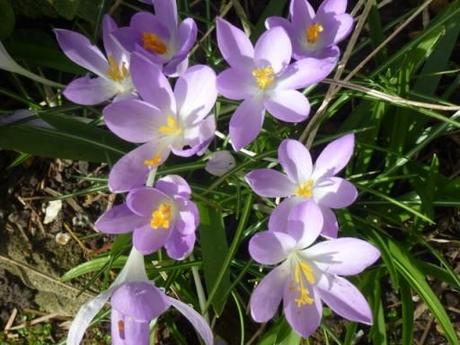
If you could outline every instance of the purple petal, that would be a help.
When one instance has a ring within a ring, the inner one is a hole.
[[[320,206],[322,213],[324,222],[323,225],[323,229],[321,233],[322,236],[324,236],[329,239],[333,239],[337,238],[339,229],[338,222],[334,212],[329,208],[328,207]]]
[[[340,53],[340,49],[335,45],[329,46],[312,50],[306,50],[302,47],[295,49],[293,55],[295,60],[302,60],[305,58],[313,58],[317,60],[323,60],[330,61],[334,65],[332,68],[333,70],[339,59]],[[298,84],[302,83],[301,76],[302,78],[302,73],[298,77]],[[331,45],[332,43],[334,38],[331,38]]]
[[[174,145],[172,148],[173,154],[184,157],[189,157],[195,154],[201,155],[204,153],[214,137],[216,128],[216,123],[214,115],[211,115],[199,122],[195,126],[186,128],[184,132],[184,138],[183,142],[179,145]]]
[[[156,287],[151,282],[128,282],[123,284],[114,291],[111,300],[112,308],[116,310],[123,315],[130,317],[137,321],[148,322],[156,318],[164,312],[169,306],[166,300],[164,293]]]
[[[287,233],[297,240],[297,247],[304,248],[309,247],[319,236],[323,228],[323,218],[321,210],[313,201],[304,201],[293,207],[289,213],[287,223],[287,229],[282,231]]]
[[[264,197],[287,197],[293,194],[295,186],[289,178],[284,174],[275,170],[271,169],[257,169],[252,171],[245,176],[246,181],[250,186],[253,191],[257,194]]]
[[[112,168],[109,175],[109,181],[108,181],[110,190],[115,193],[126,192],[134,188],[140,187],[144,185],[150,168],[146,165],[146,160],[150,160],[157,155],[160,155],[160,160],[157,165],[159,165],[165,161],[169,155],[170,151],[166,149],[158,151],[157,143],[149,142],[133,150],[121,158]]]
[[[97,230],[105,233],[114,234],[131,232],[137,227],[146,221],[145,220],[132,212],[127,206],[126,204],[121,204],[113,207],[109,210],[103,213],[95,223]]]
[[[173,231],[168,239],[165,244],[165,248],[169,257],[173,259],[178,261],[183,260],[189,256],[192,253],[196,239],[195,233],[184,235],[181,234],[177,231]]]
[[[280,17],[276,16],[271,16],[266,19],[265,24],[265,28],[270,29],[276,27],[280,27],[284,28],[286,32],[290,35],[291,35],[292,26],[290,21],[285,18]]]
[[[189,199],[191,196],[192,191],[189,185],[185,179],[178,175],[168,175],[158,180],[155,185],[155,188],[166,194],[171,197],[178,195],[184,198]]]
[[[236,163],[235,159],[229,151],[217,151],[212,154],[208,162],[205,167],[205,170],[209,173],[215,176],[222,176],[236,166]]]
[[[175,197],[176,206],[178,210],[178,214],[175,225],[175,229],[179,233],[183,235],[187,235],[194,234],[196,230],[199,223],[199,213],[196,204],[192,201],[182,197]]]
[[[184,124],[189,126],[195,124],[209,114],[215,103],[217,98],[216,80],[216,76],[214,72],[210,67],[203,65],[195,65],[182,74],[177,81],[174,89],[174,93],[177,103],[178,113]]]
[[[54,29],[58,42],[65,55],[74,62],[79,65],[100,76],[105,78],[108,70],[108,64],[106,58],[96,46],[92,45],[90,41],[84,36],[79,33],[73,31],[61,29]]]
[[[321,242],[304,251],[305,255],[313,259],[320,269],[330,274],[345,275],[345,276],[358,274],[371,265],[380,257],[380,252],[372,245],[365,241],[353,238],[341,238]],[[352,257],[349,253],[353,253]]]
[[[110,100],[118,91],[115,86],[114,83],[106,79],[99,77],[93,78],[86,76],[74,80],[68,84],[63,92],[64,96],[71,101],[77,104],[88,105],[95,105]]]
[[[169,29],[165,26],[160,17],[153,15],[152,13],[143,11],[135,13],[131,19],[130,23],[130,27],[132,27],[136,33],[136,37],[133,37],[135,42],[142,43],[142,33],[152,33],[156,35],[166,43],[171,39],[171,33]]]
[[[345,13],[347,6],[347,0],[324,0],[318,9],[318,15],[328,13],[336,14],[340,14]]]
[[[220,73],[217,77],[217,89],[222,96],[229,99],[236,100],[240,100],[248,97],[256,92],[253,78],[249,71],[240,67],[238,68],[229,68]]]
[[[288,283],[285,288],[283,302],[284,300],[284,313],[288,322],[297,333],[303,337],[308,337],[315,332],[320,325],[322,314],[322,305],[320,297],[314,288],[309,287],[309,293],[314,301],[312,304],[307,304],[298,306],[295,299],[298,298],[299,292],[297,289],[290,289]]]
[[[112,345],[148,344],[150,337],[150,331],[149,322],[141,322],[125,316],[114,309],[112,309],[111,314],[111,327]]]
[[[136,249],[140,252],[145,255],[149,255],[163,247],[168,239],[171,233],[171,229],[163,229],[165,228],[153,229],[149,224],[135,229],[133,235],[133,244]]]
[[[156,130],[166,122],[165,115],[157,108],[146,102],[134,99],[130,99],[110,104],[103,109],[104,121],[109,129],[118,136],[127,141],[135,143],[143,143],[151,141],[155,139]]]
[[[310,112],[310,105],[308,99],[301,93],[295,90],[277,90],[270,95],[264,102],[264,105],[269,113],[276,118],[282,121],[296,123],[306,120]]]
[[[177,56],[175,57],[169,62],[163,66],[163,73],[168,76],[168,77],[173,78],[177,77],[183,74],[187,69],[189,65],[189,60],[187,55],[183,56]]]
[[[172,89],[167,79],[162,72],[161,68],[137,53],[133,53],[131,59],[131,71],[133,83],[141,96],[145,101],[153,105],[159,109],[164,113],[176,113],[176,103]]]
[[[131,211],[141,217],[146,217],[144,218],[150,219],[152,212],[162,203],[168,203],[172,204],[173,200],[165,194],[155,188],[149,187],[144,187],[136,189],[130,191],[127,197],[127,204]]]
[[[369,304],[359,290],[355,286],[345,279],[340,277],[329,275],[324,275],[317,287],[322,300],[337,314],[351,321],[363,323],[368,325],[372,325],[372,313]]]
[[[114,56],[116,55],[114,51],[113,43],[114,43],[113,39],[109,38],[111,37],[111,33],[117,30],[118,28],[117,24],[115,22],[110,15],[106,14],[103,18],[102,25],[102,31],[103,41],[105,53],[109,56]]]
[[[337,56],[322,59],[310,58],[305,58],[297,61],[289,65],[278,78],[277,89],[297,89],[304,88],[310,85],[316,84],[327,77],[335,67],[337,62]]]
[[[249,39],[243,31],[223,19],[219,17],[216,24],[218,46],[221,53],[224,58],[232,67],[245,66],[253,66],[254,49]]]
[[[265,110],[262,103],[258,100],[251,98],[244,100],[237,108],[230,121],[229,135],[232,143],[233,148],[237,151],[251,143],[257,136],[259,134],[263,124]]]
[[[336,209],[340,208],[344,208],[352,204],[356,199],[358,195],[358,192],[353,184],[344,179],[337,177],[330,177],[325,179],[321,179],[315,186],[313,190],[314,199],[319,205],[327,207]]]
[[[335,34],[334,43],[337,44],[346,38],[351,32],[353,28],[353,26],[354,20],[352,16],[348,14],[340,14],[335,17],[335,18],[338,22],[338,26],[337,30]]]
[[[288,234],[282,232],[264,231],[255,234],[250,240],[249,245],[249,252],[252,258],[258,263],[266,265],[274,265],[279,263],[287,258],[292,253],[296,246],[296,240]]]
[[[186,56],[192,48],[196,41],[197,37],[197,27],[195,21],[191,18],[186,18],[180,25],[177,32],[177,43],[178,49],[174,55],[182,55]]]
[[[336,175],[339,172],[347,165],[353,153],[355,140],[354,134],[347,134],[335,140],[327,145],[316,160],[313,174],[316,179],[323,176],[327,177]]]
[[[290,62],[292,55],[292,46],[287,32],[281,27],[275,27],[264,32],[257,41],[254,50],[254,57],[257,67],[263,67],[270,65],[275,73],[277,73],[283,69]]]
[[[170,297],[168,297],[168,302],[182,314],[190,322],[201,337],[204,341],[206,345],[213,345],[214,341],[212,332],[209,326],[202,316],[192,308],[186,304],[180,301]]]
[[[271,231],[283,232],[288,233],[288,218],[292,209],[297,205],[305,201],[299,198],[293,197],[291,198],[287,198],[282,201],[273,211],[269,219],[268,229]]]
[[[309,151],[303,144],[296,140],[292,139],[283,140],[278,149],[278,159],[284,170],[292,181],[295,183],[303,183],[311,177],[312,173],[312,160]]]
[[[153,7],[154,5],[155,14],[162,22],[171,32],[177,28],[178,24],[178,18],[176,0],[153,0]]]
[[[283,296],[285,286],[287,282],[287,278],[289,275],[289,271],[285,264],[275,268],[262,279],[253,291],[250,300],[251,317],[257,322],[266,322],[272,319],[278,308]]]
[[[307,26],[311,24],[315,16],[315,12],[313,8],[307,0],[292,0],[290,6],[290,16],[291,20],[296,32],[303,32],[307,27]]]

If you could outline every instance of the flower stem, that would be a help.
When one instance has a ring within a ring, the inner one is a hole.
[[[209,323],[209,315],[205,308],[206,302],[206,297],[205,295],[203,286],[200,278],[197,266],[192,266],[192,273],[196,289],[200,307],[201,312],[208,323]],[[189,256],[191,261],[195,261],[195,259],[193,253]]]

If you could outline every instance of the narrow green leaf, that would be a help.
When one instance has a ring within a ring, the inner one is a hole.
[[[15,25],[15,14],[13,9],[11,5],[11,0],[0,0],[0,40],[3,40],[10,36],[14,29]]]

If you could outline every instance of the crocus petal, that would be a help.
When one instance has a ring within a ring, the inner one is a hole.
[[[183,56],[177,56],[172,59],[168,63],[163,66],[163,71],[167,76],[171,78],[175,78],[179,76],[184,73],[187,69],[189,65],[189,59],[187,55]]]
[[[244,100],[237,108],[230,121],[230,126],[229,133],[233,148],[237,151],[251,143],[257,136],[262,128],[265,110],[262,103],[258,100],[251,98]]]
[[[118,91],[114,83],[106,79],[99,77],[93,78],[86,76],[74,80],[68,84],[63,92],[64,96],[71,101],[77,104],[88,105],[95,105],[107,101],[113,97]]]
[[[169,306],[162,291],[149,282],[129,282],[123,284],[113,292],[111,300],[112,307],[124,315],[131,317],[137,321],[147,322],[156,318],[164,312]]]
[[[298,89],[307,87],[307,86],[315,84],[327,77],[335,67],[337,63],[337,56],[320,59],[307,57],[290,64],[281,74],[278,78],[276,89]]]
[[[282,27],[275,27],[264,32],[257,41],[254,50],[254,57],[257,67],[263,67],[270,65],[275,73],[277,73],[283,69],[290,62],[292,54],[292,46],[287,32]]]
[[[249,39],[243,31],[221,18],[217,18],[216,28],[217,34],[217,42],[221,53],[224,58],[231,66],[236,68],[253,64],[254,49]]]
[[[130,210],[136,214],[141,217],[145,217],[150,219],[152,213],[161,203],[166,202],[172,203],[172,199],[158,189],[150,187],[142,187],[130,191],[127,197],[127,204]]]
[[[74,62],[79,65],[100,76],[105,78],[108,70],[108,64],[106,59],[99,49],[90,42],[86,37],[79,33],[73,31],[61,29],[54,29],[58,42],[65,55]]]
[[[245,176],[246,181],[250,186],[253,191],[257,194],[264,197],[285,197],[290,196],[294,192],[295,186],[289,178],[284,174],[275,170],[271,169],[257,169],[252,171]]]
[[[192,191],[189,185],[185,179],[178,175],[168,175],[156,181],[155,188],[168,195],[172,197],[173,196],[178,195],[184,198],[189,199],[191,196]]]
[[[137,37],[132,37],[135,38],[134,42],[142,42],[142,33],[152,33],[160,37],[163,41],[168,42],[171,38],[171,32],[168,27],[166,27],[161,18],[149,12],[142,11],[134,14],[130,21],[130,27],[134,29]]]
[[[305,201],[300,198],[292,197],[294,198],[287,198],[282,201],[273,211],[269,219],[268,229],[271,231],[283,232],[288,233],[288,218],[292,209],[297,205]]]
[[[307,257],[312,258],[321,270],[325,271],[329,274],[345,275],[345,276],[358,274],[371,265],[380,257],[380,252],[372,245],[365,241],[353,238],[344,238],[329,240],[321,242],[303,251]],[[353,253],[352,257],[349,253]]]
[[[195,154],[200,155],[204,153],[214,137],[216,128],[216,123],[214,115],[211,115],[203,120],[199,121],[195,126],[189,127],[184,130],[184,137],[182,142],[178,145],[173,145],[171,148],[174,154],[183,157],[189,157]]]
[[[323,176],[331,176],[335,175],[343,169],[348,163],[353,153],[355,139],[354,134],[347,134],[335,140],[327,145],[316,160],[313,174],[316,179]]]
[[[156,130],[166,122],[166,116],[157,108],[146,102],[134,99],[130,99],[110,104],[103,109],[104,121],[109,129],[118,136],[127,141],[135,143],[144,143],[154,139]]]
[[[309,151],[303,144],[296,140],[290,139],[283,140],[278,149],[278,159],[284,170],[292,181],[295,183],[303,183],[311,177],[312,171],[312,160]]]
[[[86,331],[94,317],[98,314],[110,297],[112,293],[111,288],[101,293],[81,306],[72,323],[67,336],[66,345],[80,345],[82,339]]]
[[[297,240],[297,248],[305,248],[310,246],[319,236],[323,228],[323,218],[321,210],[313,201],[303,201],[292,208],[288,216],[287,229],[287,233]]]
[[[355,286],[345,279],[340,277],[327,274],[323,276],[317,286],[321,299],[337,314],[349,320],[370,325],[372,324],[372,313],[369,304],[359,290]]]
[[[138,45],[141,39],[140,32],[130,25],[129,27],[121,27],[114,31],[112,34],[115,38],[122,46],[125,50],[129,52],[133,52],[135,49],[136,45]],[[136,14],[132,17],[134,18],[137,14]]]
[[[165,248],[169,257],[173,259],[178,261],[183,260],[189,256],[193,250],[196,239],[195,233],[187,234],[188,235],[183,235],[177,231],[173,231],[169,237],[165,244]]]
[[[179,26],[177,33],[177,43],[178,49],[175,54],[177,56],[182,55],[186,56],[195,43],[197,36],[197,27],[195,21],[191,18],[186,18]]]
[[[298,298],[299,292],[297,289],[290,289],[288,284],[286,284],[283,301],[284,303],[284,313],[288,322],[297,333],[303,337],[308,337],[317,330],[320,324],[322,316],[322,305],[321,300],[314,288],[309,285],[309,292],[312,299],[313,297],[313,303],[298,306],[295,300]]]
[[[116,58],[117,62],[119,57],[116,51],[117,49],[113,45],[115,41],[113,39],[111,33],[117,30],[118,28],[115,22],[112,18],[111,16],[106,14],[103,18],[102,23],[102,32],[104,48],[107,55],[108,56],[112,56]]]
[[[164,113],[176,113],[176,104],[173,92],[169,82],[162,72],[160,67],[137,53],[133,53],[131,57],[131,67],[130,67],[133,83],[143,100],[153,105],[159,109]]]
[[[270,114],[276,118],[282,121],[296,123],[306,120],[310,112],[310,105],[308,99],[301,93],[295,90],[278,90],[272,93],[264,102],[264,105]]]
[[[114,234],[131,232],[137,227],[142,224],[143,220],[142,218],[135,214],[128,208],[126,204],[121,204],[113,207],[109,210],[102,214],[96,222],[95,225],[98,230],[105,233]]]
[[[178,18],[176,0],[153,0],[153,4],[156,16],[161,19],[165,26],[171,31],[176,30],[178,23]]]
[[[180,301],[170,297],[168,297],[168,302],[182,314],[186,318],[187,318],[204,341],[206,345],[213,345],[213,335],[211,330],[209,326],[202,316],[192,308],[186,304]]]
[[[250,300],[251,317],[257,322],[266,322],[272,319],[278,308],[283,296],[284,290],[289,274],[289,267],[286,265],[282,265],[275,268],[270,272],[261,280],[252,293]]]
[[[260,264],[271,265],[277,264],[286,259],[296,246],[296,240],[286,233],[273,231],[264,231],[255,234],[251,239],[249,243],[249,252],[252,258]]]
[[[150,337],[150,331],[149,322],[143,322],[137,321],[120,313],[116,310],[112,308],[111,313],[111,327],[112,345],[129,345],[148,344]]]
[[[313,8],[307,0],[292,0],[290,6],[290,17],[293,24],[297,32],[303,32],[307,27],[313,20],[315,16],[315,12]]]
[[[284,18],[276,16],[271,16],[273,17],[268,17],[265,22],[265,28],[270,29],[278,26],[284,28],[288,34],[290,34],[292,29],[291,24],[286,18]]]
[[[345,13],[347,6],[347,0],[324,0],[321,4],[318,9],[318,15],[321,15],[326,13],[339,14]]]
[[[218,151],[213,153],[210,158],[205,167],[205,170],[209,173],[215,176],[221,176],[228,172],[236,166],[236,162],[235,159],[229,151]]]
[[[108,182],[110,190],[115,193],[125,192],[135,188],[143,186],[145,184],[149,169],[145,164],[145,161],[150,159],[159,153],[160,157],[159,165],[166,160],[169,155],[170,151],[166,149],[158,151],[159,148],[157,143],[153,142],[149,142],[133,150],[121,158],[112,168],[109,174],[109,180]]]
[[[325,179],[321,179],[315,186],[313,190],[313,196],[316,202],[321,205],[324,206],[337,209],[346,207],[352,204],[356,199],[358,195],[358,191],[354,185],[346,180],[338,177],[330,177]]]
[[[240,100],[246,98],[251,95],[255,94],[256,89],[253,78],[249,70],[239,67],[241,68],[229,68],[220,73],[217,77],[217,89],[219,93],[226,98],[234,100]]]
[[[320,205],[320,207],[323,217],[324,222],[323,225],[323,229],[321,233],[321,235],[327,237],[325,238],[333,239],[337,238],[339,228],[337,219],[334,212],[329,208]]]
[[[353,28],[353,24],[354,20],[352,16],[346,13],[338,15],[334,18],[338,21],[338,28],[335,35],[334,42],[336,44],[337,44],[343,40],[349,35]]]
[[[216,76],[214,72],[210,67],[203,65],[196,65],[188,69],[184,74],[182,74],[178,79],[174,89],[174,94],[176,98],[177,102],[178,113],[183,122],[188,125],[192,125],[201,120],[209,114],[215,103],[217,98],[216,80]]]
[[[175,225],[175,230],[182,235],[187,235],[195,233],[196,230],[199,223],[199,213],[196,204],[190,200],[179,196],[177,196],[174,198],[178,213]]]
[[[162,228],[154,229],[148,224],[141,227],[135,228],[133,235],[133,244],[138,251],[145,255],[151,254],[159,249],[164,246],[171,232],[170,228],[166,229]]]

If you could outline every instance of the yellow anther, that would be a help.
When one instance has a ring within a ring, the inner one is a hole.
[[[170,223],[172,216],[172,208],[170,204],[165,203],[161,203],[157,209],[153,211],[151,216],[150,225],[154,230],[161,228],[168,229],[170,225]]]
[[[155,53],[161,55],[165,54],[167,51],[167,46],[163,40],[157,35],[153,33],[147,32],[142,33],[142,38],[143,48],[153,53]]]
[[[308,43],[313,44],[317,42],[320,36],[320,33],[324,31],[324,30],[323,26],[318,23],[315,23],[307,27],[307,29],[305,31],[305,37]]]
[[[294,271],[294,279],[293,283],[297,285],[297,289],[295,289],[299,291],[299,296],[295,300],[298,307],[308,304],[313,304],[314,300],[310,295],[308,288],[306,283],[305,285],[304,279],[311,285],[317,283],[314,275],[311,266],[304,262],[299,261],[296,265]]]
[[[161,156],[160,154],[156,154],[150,159],[144,160],[144,165],[150,168],[152,168],[158,166],[161,162]]]
[[[108,67],[109,65],[107,72],[108,77],[113,80],[118,82],[122,81],[129,75],[129,71],[127,67],[125,62],[122,62],[121,66],[119,66],[119,65],[113,56],[108,56]]]
[[[309,199],[313,196],[313,188],[314,182],[312,179],[308,179],[308,180],[298,186],[294,194],[297,196],[304,198]]]
[[[176,120],[173,116],[168,116],[166,125],[160,127],[159,130],[160,133],[166,135],[178,135],[182,133],[182,128],[179,127]]]
[[[260,68],[256,68],[252,70],[252,75],[254,78],[258,87],[262,90],[266,89],[272,85],[275,79],[275,75],[272,67],[271,66],[267,66],[267,67]]]

